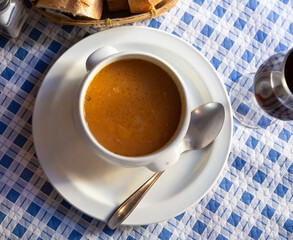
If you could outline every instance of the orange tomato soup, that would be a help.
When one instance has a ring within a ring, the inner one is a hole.
[[[178,89],[170,76],[163,69],[152,63],[144,60],[136,59],[118,60],[106,66],[94,77],[87,90],[84,102],[84,109],[85,119],[92,134],[102,146],[114,153],[125,156],[140,156],[152,153],[159,149],[167,143],[173,135],[177,128],[181,114],[181,101]]]

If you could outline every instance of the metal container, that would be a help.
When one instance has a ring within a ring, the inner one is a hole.
[[[258,104],[270,115],[279,119],[286,120],[293,120],[293,48],[288,51],[279,53],[272,56],[263,63],[257,71],[255,75],[254,84],[254,91]]]
[[[5,35],[9,37],[16,38],[19,34],[24,24],[28,17],[25,7],[22,2],[23,1],[15,0],[0,0],[0,33]]]

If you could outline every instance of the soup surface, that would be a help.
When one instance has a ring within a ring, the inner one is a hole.
[[[152,63],[144,60],[136,59],[118,60],[106,66],[94,77],[87,90],[84,102],[84,114],[90,130],[99,143],[107,149],[117,154],[125,156],[140,156],[149,154],[157,150],[167,143],[177,129],[181,114],[181,101],[178,89],[172,79],[163,69]]]

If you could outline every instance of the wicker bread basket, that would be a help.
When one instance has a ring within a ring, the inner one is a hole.
[[[103,11],[102,17],[100,20],[84,19],[72,19],[66,16],[58,15],[53,14],[48,12],[43,9],[36,7],[37,0],[30,0],[35,9],[46,18],[50,21],[60,24],[64,25],[85,26],[91,26],[96,28],[103,27],[116,26],[124,24],[136,22],[156,17],[162,15],[167,11],[174,7],[178,0],[164,0],[160,3],[154,9],[149,12],[140,14],[132,14],[128,11],[114,12],[112,13],[108,11],[107,6],[104,6]]]

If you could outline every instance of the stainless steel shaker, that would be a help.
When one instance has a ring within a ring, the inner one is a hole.
[[[0,0],[0,33],[5,35],[9,37],[16,38],[19,34],[24,24],[28,17],[28,15],[22,1],[16,0]]]

